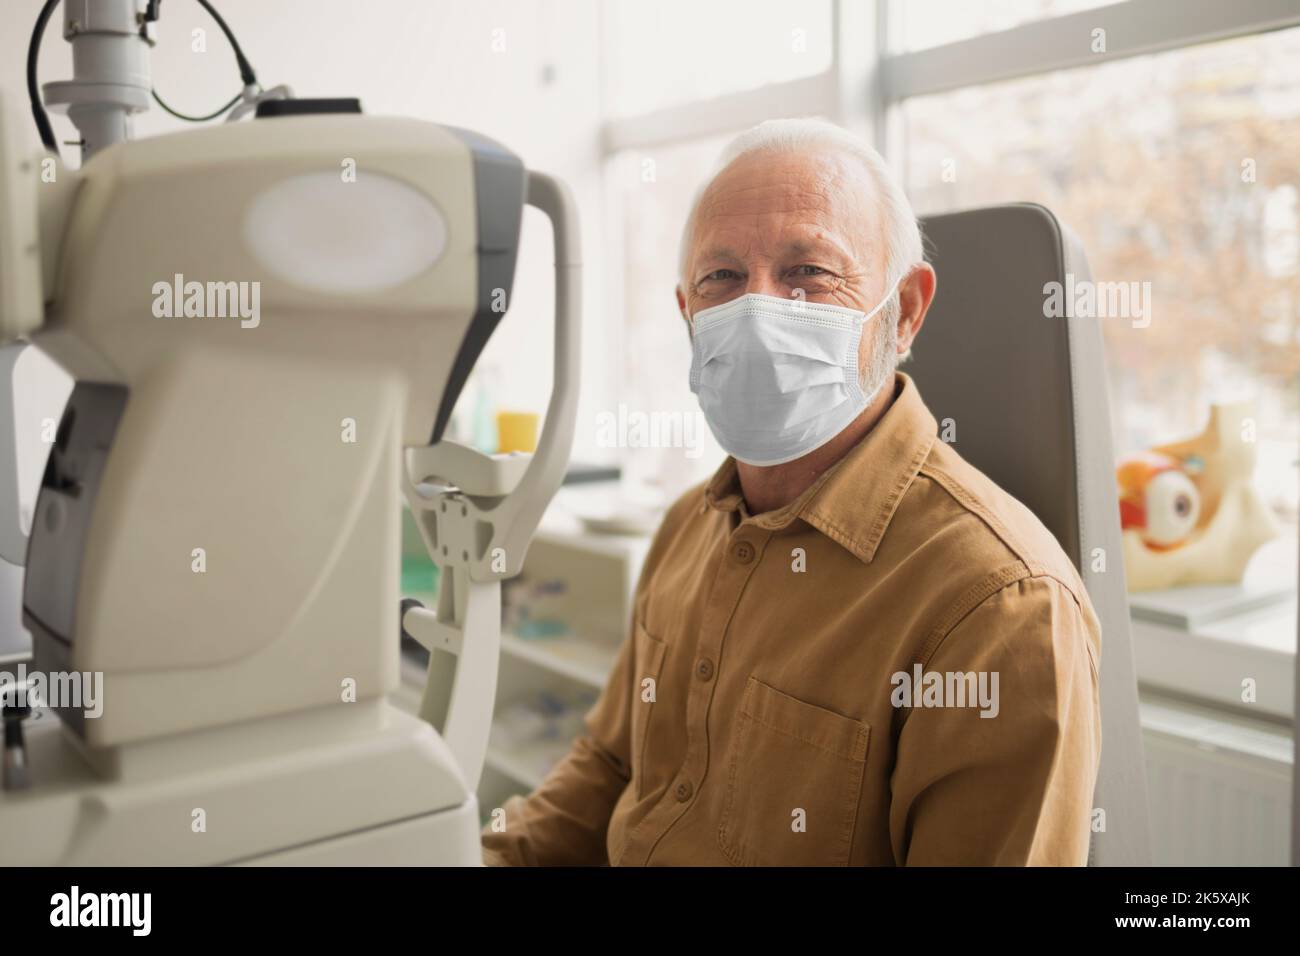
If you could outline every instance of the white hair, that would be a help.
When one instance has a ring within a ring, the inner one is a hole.
[[[710,177],[696,192],[684,228],[680,246],[679,269],[684,290],[688,287],[687,264],[700,202],[709,186],[733,162],[748,155],[765,152],[812,154],[830,149],[837,150],[862,163],[872,183],[884,219],[883,228],[886,244],[886,266],[885,287],[890,288],[910,267],[923,260],[923,247],[920,229],[910,203],[885,160],[876,150],[846,130],[825,120],[806,118],[766,120],[736,137],[723,150]]]

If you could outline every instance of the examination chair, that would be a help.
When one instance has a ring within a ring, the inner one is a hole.
[[[1103,641],[1100,669],[1103,745],[1093,807],[1104,811],[1104,832],[1094,826],[1088,865],[1148,865],[1150,856],[1146,786],[1114,471],[1107,380],[1099,319],[1044,317],[1045,283],[1091,278],[1081,243],[1046,208],[1031,204],[1012,204],[924,218],[921,225],[938,277],[938,290],[915,355],[902,368],[912,376],[943,431],[947,418],[955,425],[954,449],[1031,509],[1058,540],[1080,572],[1101,623]]]

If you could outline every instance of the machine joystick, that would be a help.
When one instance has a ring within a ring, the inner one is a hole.
[[[3,720],[4,729],[3,790],[16,790],[27,789],[29,782],[26,750],[23,736],[22,721],[32,714],[31,705],[25,702],[20,704],[7,695],[0,702],[0,716]]]

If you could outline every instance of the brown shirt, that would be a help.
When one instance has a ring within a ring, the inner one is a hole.
[[[631,630],[601,697],[586,717],[587,731],[532,795],[507,801],[503,831],[483,830],[484,861],[490,864],[703,865],[1084,864],[1087,857],[1091,803],[1101,744],[1098,692],[1099,624],[1075,569],[1052,536],[1031,513],[936,438],[936,423],[909,377],[899,373],[891,407],[867,436],[791,504],[755,517],[745,511],[734,460],[671,506],[651,546],[638,587]]]

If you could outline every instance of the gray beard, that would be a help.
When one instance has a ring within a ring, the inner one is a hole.
[[[873,320],[872,341],[867,365],[859,370],[859,378],[862,391],[870,399],[874,399],[887,382],[892,381],[898,363],[897,348],[898,335],[897,328],[900,306],[896,292],[889,302]]]

